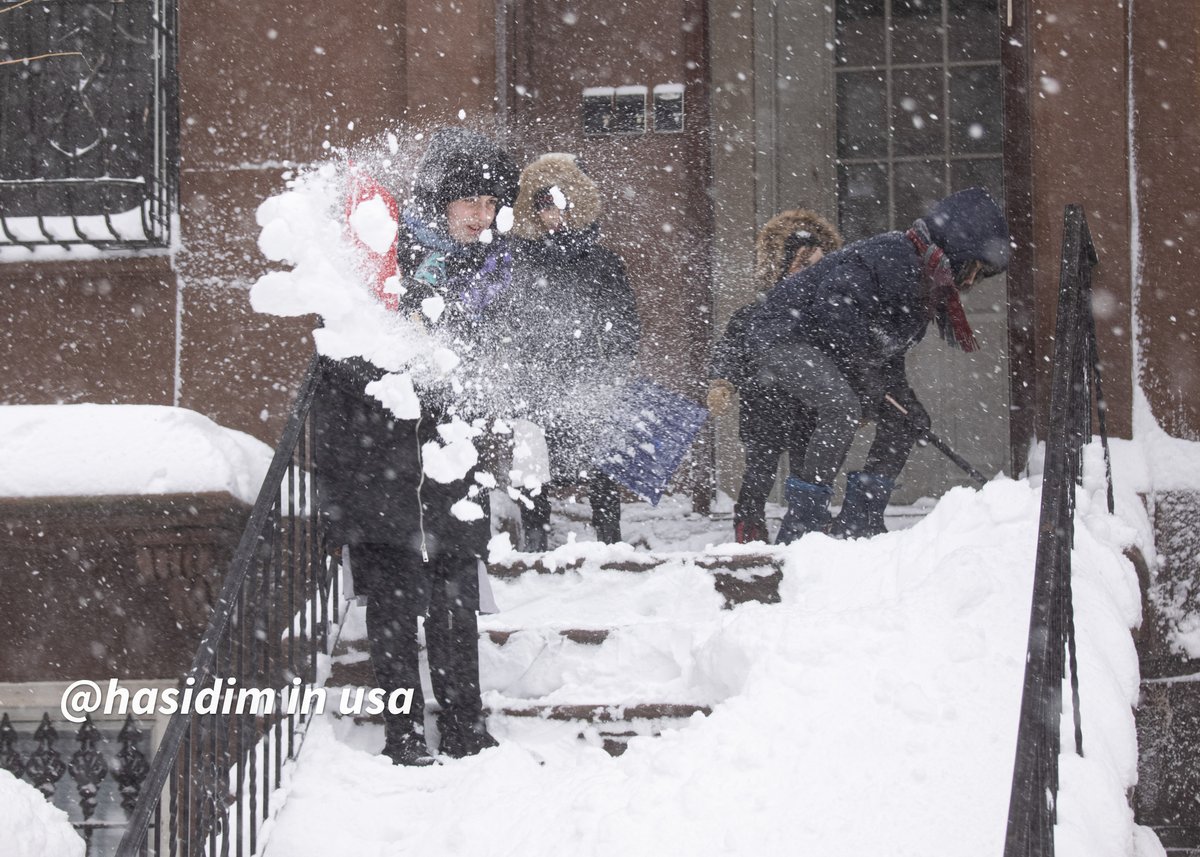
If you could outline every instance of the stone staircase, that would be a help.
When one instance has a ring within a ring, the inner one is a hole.
[[[711,705],[686,694],[681,698],[670,697],[671,681],[651,699],[634,688],[622,688],[621,663],[659,656],[660,641],[685,632],[693,614],[677,621],[668,615],[612,617],[612,621],[573,622],[568,603],[574,590],[580,604],[594,595],[581,592],[584,578],[607,589],[652,584],[667,573],[688,590],[682,601],[700,604],[719,623],[720,614],[746,603],[777,603],[782,574],[780,557],[768,551],[700,554],[599,551],[591,559],[585,546],[580,556],[555,551],[542,555],[513,553],[488,567],[503,612],[480,618],[480,657],[485,706],[492,730],[514,735],[534,728],[549,729],[603,748],[612,755],[620,755],[633,737],[659,735],[664,729],[684,727],[690,718],[709,715]],[[374,686],[361,617],[352,617],[333,654],[328,687]],[[601,685],[615,696],[585,696],[589,682]],[[565,688],[582,673],[588,676],[583,688]],[[355,723],[382,723],[381,717],[355,716]],[[537,605],[537,617],[529,618],[529,605]]]

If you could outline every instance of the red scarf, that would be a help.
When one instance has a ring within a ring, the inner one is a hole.
[[[907,230],[906,235],[922,259],[922,280],[927,292],[926,305],[927,319],[936,321],[943,339],[969,353],[979,350],[979,346],[966,315],[950,264],[941,248],[933,244],[915,227]]]

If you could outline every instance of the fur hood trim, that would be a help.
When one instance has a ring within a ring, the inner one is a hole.
[[[566,201],[567,207],[563,214],[566,227],[580,232],[596,222],[603,210],[597,184],[579,168],[575,155],[564,153],[549,153],[536,158],[521,173],[519,191],[514,207],[512,232],[517,236],[533,240],[545,233],[534,209],[534,201],[537,195],[556,186]]]
[[[761,289],[769,289],[783,276],[787,242],[790,236],[799,232],[810,232],[818,245],[827,255],[836,251],[843,246],[843,239],[834,226],[828,220],[811,210],[795,209],[782,212],[769,220],[759,233],[756,242],[755,267],[755,278]]]

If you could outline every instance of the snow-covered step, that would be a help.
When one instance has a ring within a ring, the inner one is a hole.
[[[628,705],[590,704],[557,705],[543,704],[505,704],[500,708],[485,707],[490,731],[503,736],[536,735],[538,741],[545,742],[549,736],[558,736],[558,740],[574,740],[597,745],[614,757],[623,753],[631,739],[638,737],[656,737],[666,730],[685,728],[695,716],[708,717],[712,707],[697,704],[666,702],[644,702]],[[331,715],[338,719],[351,721],[357,729],[380,729],[384,723],[381,715],[343,715],[332,709]]]
[[[697,715],[705,717],[712,713],[709,706],[684,703],[640,703],[624,706],[602,705],[550,705],[508,706],[492,713],[489,717],[490,728],[510,734],[518,734],[538,727],[544,732],[552,730],[555,724],[561,724],[580,741],[599,744],[609,755],[618,756],[625,751],[630,740],[637,737],[656,737],[666,730],[685,728],[690,720]],[[537,727],[530,726],[536,721]]]
[[[484,706],[489,716],[536,719],[561,722],[572,721],[593,724],[613,724],[640,721],[685,720],[697,714],[708,716],[712,707],[691,703],[663,702],[643,702],[626,705],[615,705],[602,703],[588,704],[514,704],[502,703],[500,707]],[[352,717],[356,723],[383,723],[382,715],[354,714],[345,714],[333,709],[335,717]]]
[[[712,712],[709,706],[685,703],[648,702],[625,705],[594,704],[590,705],[577,704],[569,705],[508,705],[495,711],[496,714],[508,717],[533,717],[546,720],[579,721],[590,723],[616,723],[640,720],[684,720],[698,713],[706,716]]]
[[[480,616],[480,686],[491,711],[553,712],[574,718],[580,711],[643,705],[705,707],[720,697],[720,685],[695,658],[713,634],[734,617],[730,607],[757,602],[776,603],[781,572],[781,555],[761,547],[731,545],[705,551],[647,552],[624,545],[578,543],[537,555],[493,550],[492,588],[498,612]],[[329,686],[369,687],[374,684],[362,606],[352,609],[332,658]]]
[[[327,684],[331,686],[370,686],[373,682],[373,672],[369,659],[369,645],[366,639],[339,640],[331,660],[331,672]],[[568,628],[555,630],[531,631],[521,629],[505,630],[480,630],[481,645],[504,646],[516,635],[539,634],[547,644],[557,639],[585,646],[597,646],[603,644],[612,633],[611,629]]]
[[[578,629],[563,629],[553,632],[558,636],[571,642],[583,645],[600,645],[606,641],[610,633],[610,629]],[[503,646],[519,631],[515,630],[487,630],[482,632],[494,645]]]
[[[779,599],[779,584],[782,579],[781,560],[778,553],[750,552],[698,554],[692,553],[655,553],[639,550],[623,550],[611,547],[607,553],[562,557],[562,549],[543,554],[526,554],[513,552],[488,564],[489,575],[500,580],[512,580],[525,574],[560,575],[585,569],[631,573],[649,573],[669,563],[686,561],[711,577],[713,586],[725,599],[725,606],[730,608],[748,602],[777,603]]]

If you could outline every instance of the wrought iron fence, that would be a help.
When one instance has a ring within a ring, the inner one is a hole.
[[[74,737],[79,746],[70,754],[58,748],[59,736],[48,713],[44,712],[37,727],[21,733],[6,712],[0,719],[0,767],[37,788],[47,799],[66,812],[86,842],[86,855],[110,854],[132,811],[148,771],[147,752],[150,737],[130,714],[125,720],[103,724],[107,737],[89,716],[77,729]],[[71,797],[67,776],[75,783],[76,797]]]
[[[284,762],[298,754],[304,725],[315,712],[310,707],[327,672],[334,624],[339,620],[338,566],[326,550],[312,485],[314,472],[312,402],[317,373],[313,360],[242,537],[192,667],[179,692],[216,688],[216,703],[174,715],[168,725],[117,854],[121,857],[140,855],[251,855],[258,852],[261,824],[271,815],[273,794],[281,782]]]
[[[1050,419],[1046,445],[1034,587],[1021,712],[1004,853],[1005,857],[1052,857],[1054,850],[1063,680],[1069,673],[1073,708],[1075,753],[1084,755],[1079,699],[1071,583],[1071,550],[1073,545],[1076,484],[1082,480],[1082,448],[1092,437],[1093,393],[1105,457],[1109,512],[1114,506],[1105,412],[1092,303],[1091,273],[1099,262],[1082,208],[1066,206],[1051,386]]]
[[[0,0],[0,246],[87,245],[130,248],[168,246],[172,238],[172,219],[177,207],[178,151],[177,0],[125,0],[121,3],[75,0]]]

